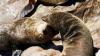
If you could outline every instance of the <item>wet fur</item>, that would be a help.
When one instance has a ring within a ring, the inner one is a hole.
[[[62,56],[93,56],[93,44],[91,35],[89,31],[82,21],[77,17],[69,13],[59,12],[55,13],[52,13],[52,14],[45,17],[43,17],[43,20],[49,24],[47,25],[49,25],[57,31],[59,31],[61,34],[61,36],[63,40],[63,49]]]

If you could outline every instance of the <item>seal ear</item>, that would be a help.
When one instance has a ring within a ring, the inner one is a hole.
[[[42,19],[44,22],[47,22],[46,16],[43,16]]]

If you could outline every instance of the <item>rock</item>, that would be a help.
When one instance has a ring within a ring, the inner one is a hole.
[[[16,50],[12,52],[12,56],[20,56],[22,51],[23,50]]]
[[[80,3],[76,8],[75,10],[71,11],[70,12],[75,15],[79,17],[84,21],[86,25],[89,29],[93,38],[94,43],[94,47],[99,48],[100,48],[100,40],[99,42],[100,36],[100,25],[99,27],[100,23],[100,8],[99,4],[100,6],[100,1],[98,0],[89,0],[86,2]]]
[[[94,55],[99,56],[100,56],[100,50]]]
[[[35,17],[33,18],[40,18],[47,15],[52,13],[53,12],[60,12],[58,11],[63,12],[70,11],[75,9],[77,5],[65,6],[55,6],[57,7],[51,6],[45,6],[41,4],[40,4],[33,15],[32,14],[31,18]]]
[[[42,48],[38,46],[34,46],[32,47],[31,47],[22,52],[21,56],[59,56],[61,52],[53,49],[49,49],[45,50]]]
[[[0,24],[9,23],[11,23],[16,20],[20,18],[25,16],[30,10],[26,9],[27,6],[29,2],[29,0],[0,0]]]

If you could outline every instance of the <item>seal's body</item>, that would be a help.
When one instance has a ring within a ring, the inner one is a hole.
[[[93,44],[91,35],[89,31],[82,21],[77,17],[67,12],[66,13],[64,12],[55,12],[53,13],[48,15],[41,18],[42,19],[37,19],[25,18],[17,21],[13,24],[10,24],[13,26],[7,27],[9,29],[4,30],[1,32],[0,33],[0,43],[3,43],[1,44],[0,45],[0,50],[5,47],[5,49],[11,46],[12,46],[16,45],[15,46],[19,44],[27,44],[25,43],[30,44],[28,43],[35,44],[46,43],[50,41],[51,41],[52,38],[60,32],[62,38],[63,44],[63,48],[62,55],[60,56],[92,56],[93,54]],[[4,27],[3,29],[5,29]]]

